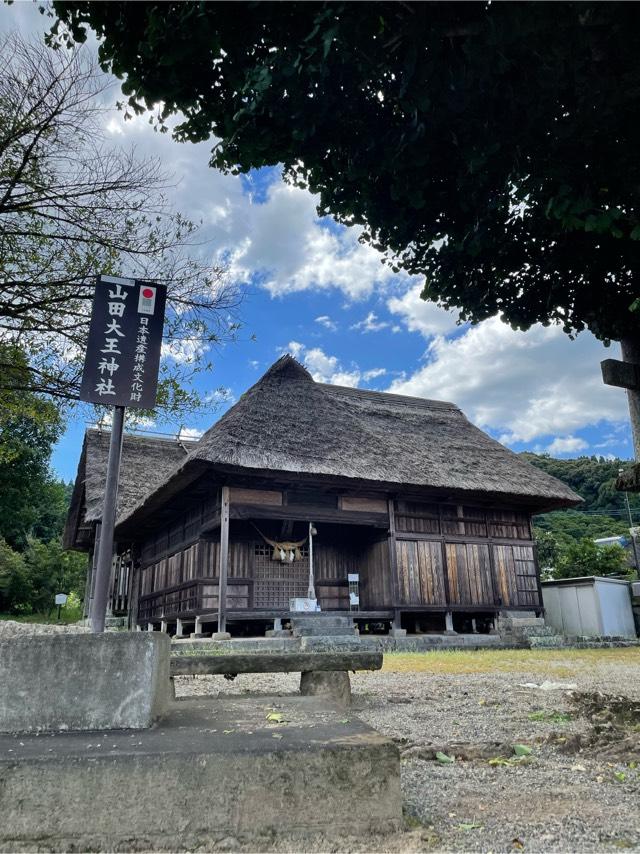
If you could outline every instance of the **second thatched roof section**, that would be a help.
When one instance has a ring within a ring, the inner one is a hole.
[[[127,515],[152,491],[163,484],[194,447],[194,441],[125,434],[123,438],[117,508],[119,516]],[[99,429],[90,429],[86,432],[62,541],[65,548],[86,547],[91,541],[91,525],[102,518],[110,433]]]
[[[482,494],[497,500],[514,500],[547,509],[574,504],[581,500],[568,486],[534,467],[475,427],[454,404],[319,383],[291,356],[284,356],[207,432],[164,482],[127,514],[128,520],[160,505],[163,494],[173,494],[188,474],[204,467],[304,476],[328,477],[408,489],[424,488],[462,495],[466,493]]]

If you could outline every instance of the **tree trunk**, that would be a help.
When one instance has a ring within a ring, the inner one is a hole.
[[[636,461],[640,461],[640,390],[634,390],[628,389],[627,394],[628,398],[634,448],[634,454]],[[638,338],[627,338],[621,340],[622,360],[640,366],[640,333]]]

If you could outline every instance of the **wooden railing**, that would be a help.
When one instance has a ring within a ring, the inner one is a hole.
[[[218,610],[218,581],[217,577],[195,579],[140,597],[138,607],[138,622],[143,623],[166,618],[174,618],[182,615]],[[252,582],[248,579],[229,579],[227,591],[227,609],[248,608],[250,603]]]

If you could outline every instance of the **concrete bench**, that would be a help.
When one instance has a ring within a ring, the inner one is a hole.
[[[180,655],[172,657],[170,663],[171,676],[202,675],[221,675],[231,679],[242,673],[282,673],[301,672],[300,691],[303,695],[325,696],[345,706],[350,705],[351,695],[349,671],[366,670],[379,670],[382,666],[383,656],[381,652],[340,652],[263,653],[246,654],[230,653],[207,655]]]

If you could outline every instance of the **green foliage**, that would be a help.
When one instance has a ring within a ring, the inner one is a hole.
[[[28,391],[18,390],[0,391],[0,536],[14,547],[23,548],[31,534],[50,539],[59,533],[65,509],[64,487],[54,482],[49,471],[49,461],[53,445],[62,432],[62,423],[58,411],[51,403]],[[17,367],[14,373],[19,374],[26,366],[26,357],[15,347],[0,346],[0,360],[11,350],[11,358]]]
[[[78,42],[86,41],[86,25],[96,30],[102,66],[122,78],[128,113],[154,110],[160,131],[171,114],[182,113],[173,135],[192,142],[217,137],[211,165],[235,173],[281,163],[289,180],[319,194],[319,214],[333,213],[341,222],[365,224],[364,238],[391,255],[393,265],[426,277],[424,297],[463,309],[463,318],[478,322],[499,312],[515,328],[558,321],[569,334],[587,327],[601,339],[629,337],[637,333],[638,317],[631,307],[639,305],[640,205],[636,190],[639,176],[640,36],[635,5],[621,2],[545,3],[294,2],[286,3],[103,3],[54,0],[53,9]],[[51,42],[61,41],[64,30],[56,23]]]
[[[31,613],[30,599],[33,591],[29,583],[28,575],[23,556],[11,549],[4,539],[0,539],[0,609],[21,613]]]
[[[5,540],[0,539],[0,611],[26,615],[36,612],[46,613],[53,609],[55,594],[59,592],[74,593],[75,597],[70,606],[70,611],[75,601],[76,605],[74,613],[78,610],[77,605],[84,590],[84,581],[87,565],[87,556],[76,552],[64,551],[57,540],[46,543],[30,538],[23,553],[12,550]]]
[[[573,459],[558,459],[545,455],[523,452],[521,458],[568,484],[585,502],[579,509],[587,511],[601,511],[605,514],[613,510],[625,510],[625,496],[616,490],[615,483],[619,469],[628,464],[628,460],[615,459],[609,460],[595,456],[584,456]],[[629,495],[631,508],[640,512],[640,495]]]
[[[60,622],[71,623],[77,622],[82,619],[83,613],[82,600],[79,594],[74,589],[69,593],[67,601],[60,611]]]
[[[619,576],[629,570],[624,549],[619,545],[597,546],[590,538],[584,538],[579,541],[571,544],[565,551],[559,561],[554,574],[554,578],[573,578],[585,576]]]
[[[559,542],[551,531],[534,528],[534,535],[537,548],[538,560],[541,570],[551,567],[555,567],[559,556]]]
[[[69,486],[54,479],[50,471],[49,463],[53,445],[62,431],[62,420],[55,406],[32,392],[19,388],[26,369],[26,357],[17,347],[10,347],[15,388],[0,390],[0,610],[22,615],[48,611],[53,606],[55,592],[75,592],[81,597],[83,593],[87,559],[85,555],[62,551],[60,540],[70,496]],[[0,361],[7,353],[8,347],[0,345]]]
[[[623,494],[615,490],[615,481],[619,468],[624,464],[622,460],[606,460],[600,457],[581,457],[574,459],[556,459],[549,456],[525,452],[521,456],[534,465],[565,482],[585,500],[581,508],[550,512],[535,517],[534,531],[541,568],[554,568],[567,565],[568,555],[575,557],[572,548],[578,543],[611,536],[629,536],[629,525]],[[629,495],[634,523],[640,524],[640,496]]]
[[[596,539],[610,536],[629,535],[629,522],[623,517],[615,517],[604,515],[589,515],[573,510],[553,512],[537,516],[535,520],[534,531],[538,544],[543,538],[542,549],[546,549],[543,535],[549,535],[553,537],[557,545],[558,552],[562,553],[570,545],[583,538]]]

